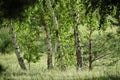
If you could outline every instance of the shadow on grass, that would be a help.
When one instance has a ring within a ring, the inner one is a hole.
[[[95,77],[88,79],[90,78],[86,79],[82,79],[85,80],[120,80],[120,76],[116,76],[110,75],[112,76],[108,75],[110,76],[97,77]],[[80,80],[81,80],[81,79],[80,78]]]

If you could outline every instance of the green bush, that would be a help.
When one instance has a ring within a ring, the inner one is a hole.
[[[6,69],[1,63],[0,66],[0,74],[6,70]]]
[[[12,41],[10,37],[9,30],[8,28],[1,28],[0,31],[0,52],[4,54],[7,53],[9,53],[12,49],[13,51],[12,45]]]

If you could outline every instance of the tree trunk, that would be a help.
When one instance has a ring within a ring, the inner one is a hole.
[[[21,68],[21,69],[26,70],[28,69],[26,67],[24,61],[20,54],[21,54],[18,44],[16,38],[16,33],[14,31],[13,26],[11,21],[10,25],[11,23],[10,27],[12,35],[12,39],[15,51],[19,64]]]
[[[93,63],[92,58],[92,39],[91,38],[93,30],[92,29],[92,22],[91,24],[92,20],[92,12],[90,15],[90,21],[89,19],[90,23],[89,30],[90,30],[89,33],[89,70],[92,70],[92,61]]]
[[[82,54],[80,42],[79,33],[78,29],[78,25],[76,25],[74,29],[74,36],[75,40],[76,52],[77,65],[76,67],[78,71],[79,68],[82,68],[82,62],[83,64],[82,58]]]
[[[31,67],[30,62],[28,62],[28,63],[29,67],[29,71]]]
[[[56,40],[55,43],[55,52],[58,52],[58,48],[59,44],[58,46],[59,42],[58,44],[59,40],[59,35],[58,26],[58,22],[56,16],[52,7],[51,1],[49,0],[47,0],[47,2],[49,9],[52,14],[53,22],[55,29]]]
[[[58,28],[59,30],[58,22],[53,9],[52,6],[51,1],[49,0],[47,0],[47,4],[49,8],[50,12],[51,11],[53,19],[54,26],[55,28],[56,36],[55,49],[55,53],[57,53],[59,57],[56,58],[60,58],[60,61],[61,65],[60,63],[61,69],[63,72],[66,68],[65,67],[65,59],[63,59],[63,54],[61,50],[61,47],[59,43],[59,37],[60,39]]]
[[[42,19],[41,22],[42,20],[42,25],[43,25],[46,32],[47,45],[48,49],[47,63],[48,69],[52,69],[53,68],[52,57],[52,46],[51,39],[50,30],[45,21],[44,16],[43,14],[41,18]]]
[[[89,70],[93,69],[92,68],[92,46],[91,37],[89,40]]]
[[[53,68],[52,57],[52,46],[51,41],[50,32],[48,28],[46,27],[45,26],[47,40],[48,48],[48,60],[47,58],[48,69],[49,69]]]
[[[76,6],[76,1],[75,0],[71,0],[71,6],[73,13],[72,11],[73,15],[73,22],[74,28],[73,26],[74,30],[74,37],[75,41],[76,55],[76,59],[77,63],[76,68],[78,71],[81,67],[82,69],[83,63],[82,55],[81,46],[80,37],[78,28],[79,24],[79,18],[77,13],[78,11],[76,9],[75,4]]]

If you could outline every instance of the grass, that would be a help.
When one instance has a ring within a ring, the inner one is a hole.
[[[111,66],[107,67],[103,66],[96,67],[91,71],[90,71],[87,69],[86,68],[81,71],[76,71],[75,67],[68,67],[66,71],[61,72],[60,70],[56,69],[51,70],[49,71],[47,70],[46,61],[46,56],[43,56],[40,61],[39,61],[36,63],[31,63],[31,69],[26,71],[21,70],[19,66],[17,61],[16,56],[15,54],[6,54],[4,55],[0,55],[0,64],[4,65],[4,66],[6,69],[6,71],[2,72],[0,75],[0,80],[120,80],[120,67],[119,63],[115,66]],[[26,62],[26,64],[28,68],[28,64]]]

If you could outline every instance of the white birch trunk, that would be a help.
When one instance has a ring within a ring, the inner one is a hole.
[[[47,4],[50,11],[52,15],[53,20],[56,33],[56,37],[55,48],[55,53],[57,53],[59,55],[60,61],[61,70],[64,71],[66,69],[65,64],[65,60],[63,59],[63,55],[61,49],[61,47],[59,43],[59,33],[58,28],[59,30],[58,21],[55,14],[53,9],[52,6],[51,1],[49,0],[47,0]],[[58,58],[58,57],[57,56],[57,58]]]
[[[44,27],[46,34],[47,43],[47,47],[48,51],[47,49],[48,53],[47,58],[47,63],[48,69],[52,69],[53,67],[52,54],[52,46],[51,39],[50,30],[45,21],[44,15],[44,13],[41,17],[42,24]]]
[[[71,5],[73,12],[73,17],[74,31],[74,35],[75,43],[76,51],[76,55],[77,67],[76,65],[77,70],[81,68],[82,68],[83,64],[82,54],[81,45],[79,31],[78,27],[79,25],[79,17],[76,10],[75,9],[74,4],[75,6],[75,4],[74,0],[72,5]],[[72,1],[71,0],[71,2],[72,2]]]
[[[24,62],[23,58],[21,57],[21,53],[18,45],[16,37],[16,33],[14,31],[13,26],[11,21],[10,26],[10,27],[12,35],[12,40],[14,47],[16,56],[17,56],[18,61],[21,68],[21,69],[26,70],[27,69]]]

